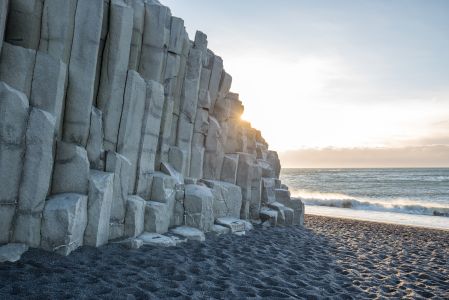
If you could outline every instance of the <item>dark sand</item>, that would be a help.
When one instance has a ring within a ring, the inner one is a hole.
[[[181,246],[170,249],[146,247],[136,250],[126,250],[117,245],[109,245],[98,249],[83,247],[68,257],[64,257],[38,250],[33,250],[26,253],[20,262],[0,265],[0,299],[21,298],[33,299],[90,298],[154,299],[163,298],[189,299],[194,298],[224,298],[228,299],[259,298],[277,299],[284,298],[305,298],[309,299],[332,298],[338,299],[355,298],[431,298],[440,299],[449,298],[449,232],[392,225],[310,216],[306,216],[306,228],[259,228],[242,237],[228,235],[219,237],[209,236],[205,243],[190,242]]]

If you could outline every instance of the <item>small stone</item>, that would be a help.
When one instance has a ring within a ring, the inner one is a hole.
[[[205,236],[203,232],[196,228],[194,228],[186,226],[182,226],[171,229],[171,232],[175,234],[183,237],[188,239],[189,240],[199,241],[201,242],[205,241]]]
[[[157,233],[153,233],[145,232],[139,236],[138,239],[142,240],[144,245],[156,246],[165,247],[172,247],[177,245],[176,241],[173,239],[169,237]]]
[[[28,247],[26,244],[16,243],[12,243],[1,246],[0,247],[0,263],[7,262],[15,262],[21,259],[22,254],[28,251]]]

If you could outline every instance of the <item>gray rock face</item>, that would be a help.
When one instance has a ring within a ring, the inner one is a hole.
[[[291,199],[286,186],[279,181],[280,162],[276,152],[270,151],[261,133],[241,118],[244,108],[238,94],[230,92],[233,77],[224,70],[223,60],[208,48],[207,35],[199,31],[191,42],[181,18],[172,16],[169,9],[156,0],[0,0],[0,243],[21,242],[33,247],[39,247],[66,255],[84,243],[97,247],[111,241],[123,241],[127,236],[131,247],[143,244],[178,244],[190,238],[202,240],[202,235],[183,232],[186,226],[201,231],[231,232],[242,235],[252,226],[242,218],[258,222],[261,217],[267,224],[303,224],[303,202]],[[181,235],[157,236],[175,227],[181,230]],[[225,227],[213,224],[215,218],[221,219]]]
[[[304,225],[304,205],[302,201],[300,199],[296,198],[292,198],[290,197],[290,193],[288,190],[284,189],[275,189],[276,201],[294,210],[294,214],[293,225]]]
[[[154,233],[144,232],[143,234],[138,237],[138,239],[142,240],[144,245],[156,246],[163,247],[172,247],[177,245],[176,241],[173,238],[156,233]]]
[[[264,204],[268,204],[276,201],[275,186],[275,179],[273,178],[262,178],[262,203]]]
[[[141,138],[142,124],[144,114],[146,93],[146,84],[143,78],[136,71],[129,71],[125,93],[124,103],[120,125],[117,148],[117,152],[128,158],[131,164],[131,167],[129,175],[129,180],[128,193],[131,194],[134,192],[136,179],[137,166],[139,155],[139,150]]]
[[[127,205],[125,221],[125,235],[128,237],[136,237],[142,233],[144,229],[145,202],[143,199],[137,196],[129,196],[127,200]]]
[[[288,226],[293,225],[294,221],[294,210],[278,202],[274,202],[269,204],[268,207],[278,212],[278,216],[277,223],[279,225],[283,225]]]
[[[89,136],[86,148],[89,162],[92,169],[103,170],[104,164],[102,161],[102,157],[104,153],[103,144],[103,132],[102,113],[98,108],[92,107],[91,117],[90,124]]]
[[[239,153],[239,157],[237,175],[236,184],[241,187],[242,193],[242,205],[240,217],[243,219],[248,219],[250,216],[250,209],[252,190],[252,183],[255,170],[254,166],[255,156],[251,154],[245,153]]]
[[[226,154],[223,158],[222,168],[221,171],[220,180],[231,183],[232,184],[236,184],[239,158],[239,154]]]
[[[3,82],[0,82],[0,181],[1,185],[0,192],[0,243],[8,243],[12,229],[12,222],[16,209],[16,205],[19,198],[19,188],[23,165],[23,159],[25,152],[25,139],[28,117],[28,100],[24,94],[12,88]]]
[[[59,138],[62,136],[62,123],[64,111],[64,102],[67,73],[67,65],[49,55],[42,52],[37,52],[31,88],[30,105],[37,108],[44,110],[52,114],[56,120],[55,132]]]
[[[170,10],[164,6],[156,4],[145,4],[145,17],[143,37],[139,71],[146,80],[154,80],[159,82],[163,79],[164,64],[166,53],[165,49],[168,47],[169,41]]]
[[[155,169],[155,165],[158,141],[164,101],[164,91],[162,85],[154,81],[147,81],[146,86],[145,111],[143,121],[139,151],[136,190],[137,194],[146,199],[148,199],[150,195],[151,185],[151,173],[153,173]]]
[[[126,203],[128,196],[129,172],[130,172],[131,164],[127,158],[117,153],[113,152],[107,152],[106,157],[106,171],[109,172],[114,173],[113,190],[113,196],[111,208],[111,217],[110,219],[111,223],[123,223],[125,218]],[[117,229],[117,226],[114,227]]]
[[[277,225],[278,213],[277,211],[266,207],[262,207],[260,211],[260,218],[262,222],[268,221],[271,226],[275,226]]]
[[[211,190],[214,197],[213,204],[213,212],[214,218],[229,217],[239,218],[242,200],[241,188],[233,184],[219,181],[203,180],[202,182],[206,184]]]
[[[19,260],[20,260],[21,255],[27,251],[28,249],[28,245],[24,244],[16,243],[10,243],[12,244],[8,244],[1,246],[0,247],[0,263],[7,262],[15,262]]]
[[[9,42],[25,48],[37,49],[39,43],[40,33],[43,2],[42,0],[15,0],[10,3],[7,29],[5,38]]]
[[[28,99],[30,96],[34,65],[35,65],[36,51],[31,49],[24,48],[7,43],[3,43],[0,59],[0,80],[7,84],[12,88],[17,90],[25,94]]]
[[[280,160],[279,160],[277,152],[273,151],[268,151],[267,160],[271,165],[274,171],[275,178],[279,178],[280,171],[281,169]]]
[[[7,16],[9,4],[9,0],[0,0],[0,55],[3,43],[5,30]]]
[[[113,192],[114,174],[112,173],[102,172],[93,170],[90,171],[88,197],[87,212],[88,219],[87,226],[84,235],[84,244],[91,246],[98,247],[107,243],[109,238],[109,222],[111,213],[111,209],[113,197]]]
[[[18,212],[19,216],[16,219],[14,234],[14,239],[16,242],[25,243],[33,247],[38,247],[40,242],[40,222],[39,214],[43,211],[45,200],[49,190],[53,165],[53,141],[55,126],[55,118],[48,113],[39,109],[33,108],[30,114],[26,136],[26,147],[21,182],[19,192]],[[35,226],[30,227],[27,221],[33,222]]]
[[[185,198],[184,203],[186,219],[185,224],[188,226],[197,228],[205,232],[207,232],[211,230],[214,223],[213,212],[213,201],[214,197],[210,189],[204,186],[196,185],[185,185]]]
[[[133,30],[131,39],[131,43],[129,60],[129,64],[128,68],[137,71],[139,66],[141,52],[143,32],[144,30],[144,23],[145,15],[144,0],[124,0],[128,5],[133,8]]]
[[[168,231],[170,220],[169,209],[168,204],[152,201],[147,201],[145,207],[145,222],[144,227],[146,232],[160,233],[164,233]]]
[[[212,232],[218,235],[225,234],[226,234],[230,233],[230,229],[227,227],[220,225],[215,224],[212,229]]]
[[[116,151],[119,128],[123,106],[123,96],[125,92],[125,88],[130,52],[133,23],[133,10],[117,1],[111,2],[109,20],[110,26],[103,57],[99,90],[97,100],[98,107],[103,113],[103,119],[105,131],[104,141],[106,150]]]
[[[205,241],[205,234],[201,231],[199,229],[185,226],[181,226],[172,229],[171,232],[175,234],[185,238],[189,240],[197,241],[201,242]]]
[[[221,218],[217,218],[216,223],[219,225],[229,228],[231,232],[232,233],[245,231],[246,226],[244,221],[237,218],[227,217],[223,217]]]
[[[64,118],[64,141],[70,142],[85,146],[88,138],[90,122],[91,108],[93,102],[95,83],[97,61],[102,27],[103,11],[103,0],[78,0],[77,2],[72,46],[69,64],[69,76],[66,100],[65,106],[66,106]]]
[[[24,94],[12,88],[3,82],[0,82],[0,160],[0,180],[1,184],[0,195],[0,204],[9,203],[15,204],[18,200],[18,195],[21,172],[22,172],[23,157],[25,150],[25,136],[28,118],[28,100]]]
[[[44,2],[42,18],[42,24],[40,36],[39,50],[49,54],[55,59],[59,59],[66,64],[68,65],[70,58],[75,21],[75,14],[77,2],[76,0],[67,0],[63,1],[57,0],[45,0]]]
[[[60,194],[53,196],[47,200],[43,213],[41,234],[42,233],[41,247],[49,251],[53,251],[66,256],[83,244],[83,239],[84,233],[87,223],[87,196],[76,194]]]
[[[86,150],[79,146],[63,142],[58,142],[57,145],[55,165],[53,173],[52,192],[53,194],[64,193],[75,193],[87,195],[88,190],[89,172],[89,163]]]

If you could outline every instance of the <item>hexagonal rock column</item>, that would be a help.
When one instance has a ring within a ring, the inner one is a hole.
[[[23,157],[25,150],[25,137],[27,125],[29,104],[28,100],[24,94],[12,88],[3,82],[0,82],[0,178],[1,186],[0,191],[0,243],[8,243],[11,229],[11,224],[15,213],[15,209],[19,196],[19,186],[21,178],[23,163]]]
[[[109,240],[120,238],[124,235],[124,223],[126,208],[126,203],[128,196],[129,174],[131,167],[131,163],[126,157],[114,152],[108,151],[106,154],[106,166],[105,170],[108,172],[114,173],[113,190],[113,196],[111,208]]]
[[[163,77],[164,66],[166,55],[166,50],[169,44],[169,38],[170,10],[166,7],[159,4],[145,3],[145,18],[140,62],[139,71],[145,79],[161,82]]]
[[[251,154],[245,153],[238,153],[239,157],[237,175],[236,184],[241,187],[242,193],[242,204],[240,216],[241,219],[249,219],[250,215],[250,209],[252,189],[252,184],[254,172],[254,168],[255,156]]]
[[[9,4],[9,0],[0,0],[0,55],[3,43],[4,38],[5,28],[8,10]]]
[[[89,136],[86,148],[89,162],[92,169],[100,170],[104,170],[104,160],[103,137],[103,133],[102,112],[98,109],[92,106],[91,118],[90,123]]]
[[[294,210],[294,215],[293,224],[296,225],[304,225],[304,205],[302,201],[300,199],[296,198],[292,198],[290,197],[290,193],[288,190],[284,189],[275,189],[275,191],[276,201]]]
[[[143,33],[144,29],[145,7],[144,0],[124,0],[133,10],[133,30],[131,38],[131,45],[130,52],[128,69],[131,69],[137,71],[139,66],[141,52],[142,42]]]
[[[142,132],[142,125],[145,111],[146,87],[145,81],[136,71],[128,71],[128,75],[123,108],[120,125],[117,148],[117,152],[128,158],[131,163],[131,168],[129,176],[128,194],[133,194],[135,189],[137,166],[139,155],[139,151]]]
[[[113,197],[113,192],[114,174],[100,171],[90,170],[89,184],[88,201],[87,207],[88,221],[84,236],[84,244],[91,246],[98,247],[107,243],[109,238],[109,221],[111,213],[111,208]]]
[[[83,148],[76,145],[63,142],[58,142],[57,145],[55,165],[53,171],[52,194],[67,193],[75,193],[87,195],[89,178],[89,163],[87,155],[87,151]]]
[[[226,154],[224,157],[223,162],[220,179],[223,181],[228,182],[232,184],[236,184],[237,171],[239,158],[238,154]]]
[[[154,201],[146,201],[145,210],[145,223],[144,227],[146,232],[160,233],[161,234],[167,232],[169,227],[170,219],[168,204],[158,202]]]
[[[151,183],[150,174],[155,171],[155,166],[157,147],[159,139],[159,134],[163,109],[164,99],[164,91],[163,87],[160,83],[153,81],[146,81],[146,87],[145,110],[144,114],[139,151],[136,186],[136,193],[144,199],[149,199],[151,188]]]
[[[212,228],[214,223],[213,212],[213,201],[214,197],[210,189],[204,186],[196,185],[185,185],[185,196],[184,205],[185,209],[186,221],[185,222],[187,226],[194,227],[206,232],[210,231]]]
[[[39,44],[43,3],[43,0],[14,0],[10,3],[7,27],[5,37],[6,41],[13,43],[24,48],[37,49]]]
[[[274,171],[275,178],[279,178],[279,176],[281,168],[280,161],[278,155],[276,151],[268,151],[267,160],[270,164],[273,167]]]
[[[87,224],[87,196],[78,194],[61,194],[50,197],[46,202],[43,214],[41,235],[42,233],[41,247],[46,250],[56,252],[62,255],[67,255],[79,247],[83,245],[84,232]]]
[[[127,205],[125,221],[125,236],[130,237],[136,237],[142,233],[144,229],[145,201],[138,196],[129,196],[127,200]]]
[[[0,80],[6,83],[11,87],[25,94],[29,99],[31,92],[31,87],[36,56],[36,51],[31,49],[24,48],[7,43],[3,43],[3,46],[0,58]]]
[[[128,64],[130,55],[130,50],[131,36],[133,24],[133,12],[131,8],[123,5],[116,1],[110,3],[109,31],[106,43],[101,66],[101,74],[97,99],[97,104],[103,113],[103,119],[105,132],[104,137],[104,142],[106,150],[116,151],[120,120],[123,107],[123,98],[127,77]]]
[[[293,225],[294,221],[294,210],[278,202],[274,202],[269,204],[268,205],[269,208],[277,211],[278,213],[277,224],[279,225],[283,225],[288,226]]]
[[[240,187],[230,183],[226,182],[217,181],[209,180],[202,180],[201,182],[206,184],[211,190],[213,195],[214,195],[213,206],[214,219],[222,217],[230,217],[239,218],[242,202],[242,196]]]
[[[69,64],[75,23],[75,17],[77,2],[77,0],[67,0],[63,1],[57,0],[45,0],[42,15],[42,24],[40,36],[39,50],[47,53],[56,59],[59,59],[66,64]]]
[[[31,88],[30,105],[46,111],[52,114],[56,119],[56,124],[55,131],[58,137],[62,137],[62,126],[65,91],[67,75],[67,65],[47,54],[39,51],[37,52]]]
[[[33,247],[38,247],[41,239],[40,235],[41,213],[44,208],[44,204],[49,190],[53,167],[53,149],[55,126],[55,118],[49,113],[33,107],[30,114],[26,136],[26,149],[19,193],[18,211],[16,214],[14,228],[14,241],[26,244]]]
[[[96,70],[102,25],[103,15],[103,0],[78,0],[76,10],[75,21],[72,46],[69,65],[69,74],[64,121],[64,131],[63,136],[65,141],[80,144],[78,145],[86,146],[89,133],[90,119],[95,87]]]
[[[273,178],[262,178],[262,204],[265,205],[272,203],[276,201],[275,186],[275,179]]]

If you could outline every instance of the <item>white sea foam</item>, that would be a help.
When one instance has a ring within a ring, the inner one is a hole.
[[[320,206],[342,208],[357,210],[384,212],[404,213],[408,214],[434,216],[449,217],[449,204],[430,202],[408,199],[375,199],[359,197],[353,197],[345,194],[329,193],[316,192],[304,190],[292,190],[292,197],[301,198],[305,205],[314,206]]]

